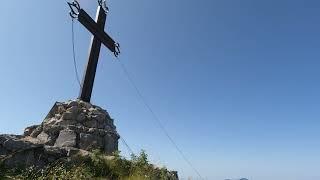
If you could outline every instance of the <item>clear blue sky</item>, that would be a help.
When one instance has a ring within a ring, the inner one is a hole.
[[[291,180],[320,179],[319,165],[320,139],[320,60],[320,2],[315,0],[302,1],[286,0],[277,1],[231,0],[190,0],[178,1],[166,0],[156,1],[144,0],[132,1],[110,0],[110,13],[107,20],[106,31],[120,43],[122,52],[120,59],[127,67],[144,96],[164,124],[167,130],[204,177],[214,180],[229,178],[247,177],[252,180]],[[68,14],[68,8],[64,0],[54,1],[1,1],[0,12],[0,86],[0,133],[22,133],[24,127],[41,122],[55,101],[61,101],[76,98],[79,90],[73,68],[71,42],[71,20]],[[134,90],[127,80],[116,60],[108,50],[103,48],[98,67],[92,102],[107,109],[114,119],[119,132],[136,152],[145,148],[153,162],[179,171],[181,177],[196,176],[189,166],[185,163],[153,120],[151,115],[139,100]],[[87,57],[90,35],[78,22],[75,26],[77,59],[81,76]],[[94,17],[97,3],[92,0],[80,0],[82,7]],[[124,155],[129,153],[121,143],[120,148]]]

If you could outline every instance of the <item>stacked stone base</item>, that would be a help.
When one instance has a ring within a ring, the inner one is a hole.
[[[0,160],[6,165],[10,167],[15,167],[19,165],[28,166],[32,165],[37,166],[43,166],[62,157],[68,157],[78,153],[86,154],[93,150],[99,150],[107,154],[111,154],[118,150],[118,142],[119,136],[113,123],[113,119],[109,115],[106,110],[94,105],[78,100],[74,100],[72,101],[55,103],[49,113],[41,124],[42,125],[36,125],[26,128],[23,135],[0,135]]]

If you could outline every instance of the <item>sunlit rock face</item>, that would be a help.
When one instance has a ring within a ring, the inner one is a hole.
[[[107,154],[111,154],[118,150],[118,142],[119,136],[116,130],[113,120],[109,115],[107,111],[99,107],[80,100],[73,100],[65,102],[56,102],[46,117],[40,125],[36,125],[25,128],[24,135],[0,135],[0,157],[7,165],[16,165],[20,163],[23,165],[40,165],[48,163],[60,157],[66,157],[79,152],[84,153],[94,150],[99,150]]]

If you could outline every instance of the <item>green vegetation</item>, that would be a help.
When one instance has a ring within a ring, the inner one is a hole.
[[[42,179],[51,180],[62,180],[66,179],[70,180],[89,179],[132,180],[175,180],[178,178],[171,172],[170,172],[165,168],[156,168],[148,162],[147,155],[143,150],[138,156],[132,155],[131,160],[128,160],[120,156],[118,152],[113,155],[115,156],[107,156],[96,150],[93,154],[87,157],[80,157],[80,156],[72,158],[72,160],[68,159],[60,159],[49,165],[41,169],[38,169],[34,167],[25,168],[7,169],[2,165],[0,163],[0,179],[21,179],[44,180]]]

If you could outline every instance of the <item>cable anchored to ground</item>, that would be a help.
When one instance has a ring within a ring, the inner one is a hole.
[[[153,118],[160,128],[164,133],[171,143],[181,156],[184,160],[193,170],[199,177],[201,179],[203,179],[200,173],[186,156],[181,149],[170,135],[163,125],[161,120],[160,119],[155,113],[151,107],[147,102],[139,89],[133,80],[133,79],[124,64],[119,60],[118,62],[120,63],[122,69],[128,80],[134,88],[139,98],[144,105],[151,114]]]
[[[124,139],[121,135],[120,138],[120,139],[122,142],[126,147],[131,154],[131,155],[135,155],[134,151],[132,149]]]

